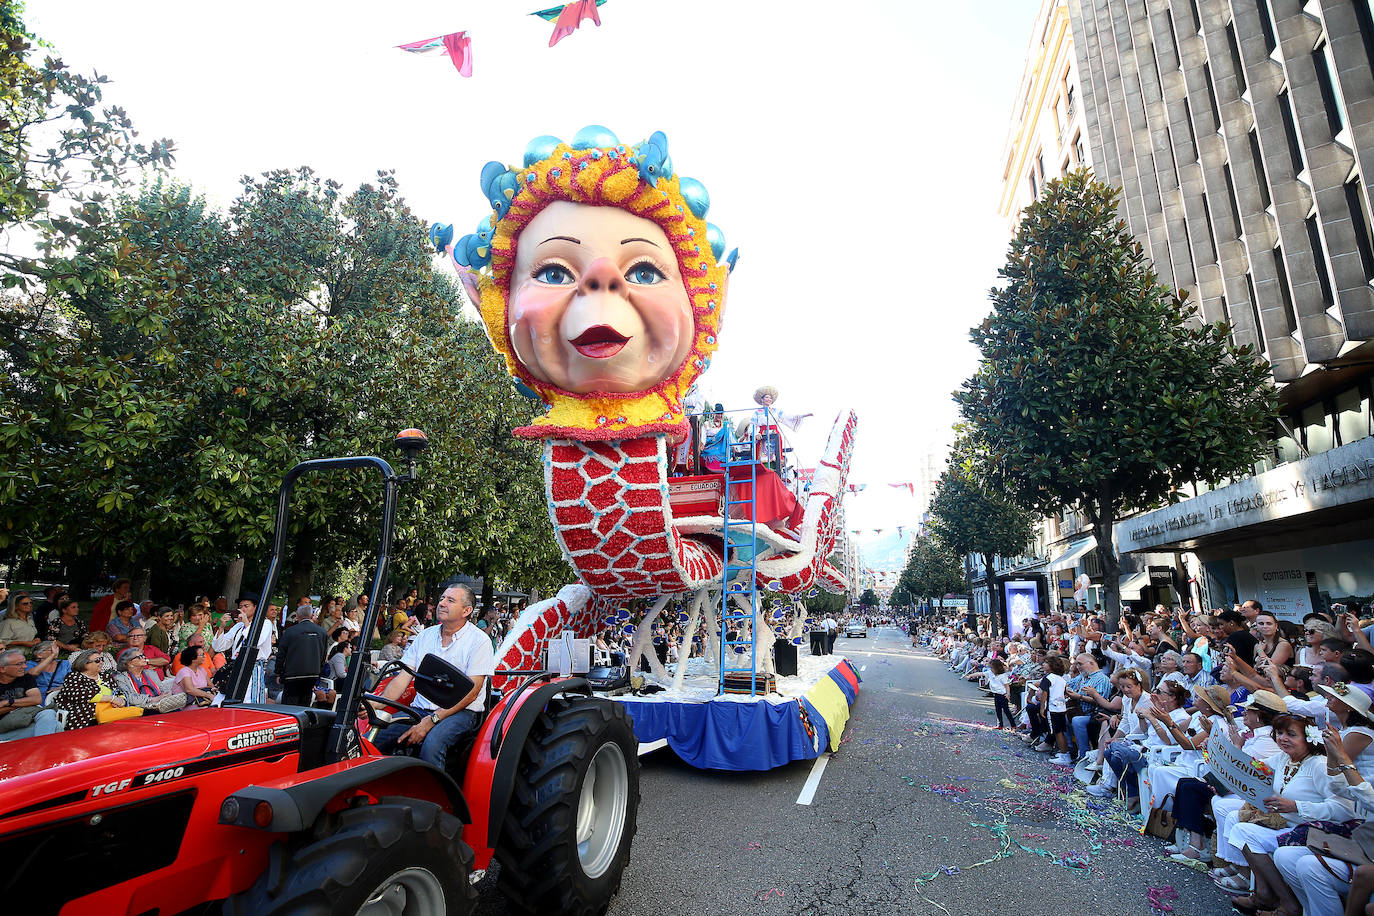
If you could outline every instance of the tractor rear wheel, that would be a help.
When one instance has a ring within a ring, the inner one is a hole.
[[[422,916],[445,913],[451,916],[465,916],[473,911],[477,894],[468,880],[474,853],[462,840],[462,822],[432,802],[402,798],[386,798],[379,804],[340,811],[329,835],[293,849],[275,849],[273,862],[251,889],[226,901],[225,916],[329,916],[333,914],[357,914],[361,916]]]
[[[554,699],[537,719],[524,748],[512,796],[495,854],[500,862],[498,882],[512,909],[522,914],[555,913],[588,916],[604,913],[619,888],[635,830],[639,796],[638,742],[623,705],[602,699]]]

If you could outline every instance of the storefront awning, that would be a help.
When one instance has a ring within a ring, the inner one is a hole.
[[[1096,546],[1095,538],[1090,536],[1075,540],[1069,543],[1062,552],[1050,560],[1047,565],[1050,570],[1058,571],[1075,567],[1078,560]]]
[[[1121,599],[1137,600],[1141,599],[1141,589],[1149,584],[1149,571],[1142,571],[1120,577],[1119,591]]]

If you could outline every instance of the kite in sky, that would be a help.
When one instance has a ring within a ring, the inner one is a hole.
[[[460,31],[428,39],[397,45],[399,49],[413,53],[429,53],[442,50],[449,57],[462,77],[472,77],[472,64],[471,39],[467,31]]]
[[[591,19],[597,26],[601,25],[597,8],[607,0],[573,0],[573,2],[531,13],[555,24],[548,46],[553,47],[556,43],[572,34],[584,20]]]

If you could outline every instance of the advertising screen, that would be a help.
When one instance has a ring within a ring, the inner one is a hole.
[[[1004,607],[1007,621],[1007,634],[1014,638],[1019,636],[1028,629],[1030,619],[1038,618],[1040,606],[1040,584],[1038,580],[1007,580],[1002,583]]]

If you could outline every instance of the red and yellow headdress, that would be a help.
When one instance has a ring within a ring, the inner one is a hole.
[[[492,344],[503,357],[510,373],[539,395],[549,410],[514,433],[523,438],[624,439],[661,432],[678,438],[687,428],[681,400],[708,364],[717,347],[727,274],[737,260],[736,252],[724,255],[724,238],[718,229],[705,221],[710,198],[700,181],[674,175],[665,136],[660,132],[637,146],[625,146],[606,128],[587,127],[566,144],[554,137],[539,137],[528,146],[521,169],[490,162],[482,172],[482,188],[494,210],[473,233],[451,245],[452,228],[436,226],[430,231],[438,246],[449,249],[458,265],[476,273],[481,296],[477,306]],[[690,352],[672,374],[651,389],[624,393],[567,391],[534,377],[517,359],[510,336],[509,291],[521,231],[545,206],[556,201],[620,208],[660,225],[672,246],[691,304],[694,328]]]

